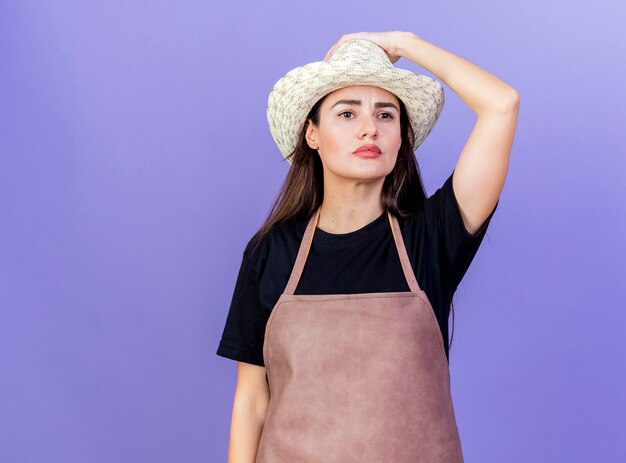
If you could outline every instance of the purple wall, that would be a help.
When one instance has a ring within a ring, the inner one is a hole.
[[[466,462],[618,461],[626,451],[625,285],[626,271],[626,158],[623,132],[626,125],[625,3],[617,0],[580,6],[571,2],[351,2],[253,2],[145,1],[91,2],[16,1],[0,3],[0,463],[226,461],[236,362],[215,355],[245,244],[260,225],[288,169],[271,137],[265,115],[267,96],[276,80],[297,65],[320,60],[341,34],[359,31],[409,30],[486,68],[519,90],[522,100],[508,178],[486,239],[455,296],[455,329],[451,357],[452,389]],[[436,127],[417,153],[429,195],[449,176],[475,121],[475,115],[446,85],[446,104]],[[395,65],[432,75],[403,58]]]

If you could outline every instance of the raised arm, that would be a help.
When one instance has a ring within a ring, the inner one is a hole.
[[[505,181],[517,120],[520,97],[518,91],[499,78],[465,59],[433,44],[410,32],[397,32],[396,51],[397,55],[409,59],[432,73],[447,84],[478,116],[476,123],[461,153],[454,170],[453,189],[462,214],[466,229],[474,235],[492,211],[502,191]]]

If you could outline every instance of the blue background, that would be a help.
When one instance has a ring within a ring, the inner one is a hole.
[[[507,181],[487,235],[455,297],[455,333],[450,358],[453,396],[466,462],[617,461],[626,453],[625,301],[626,249],[625,66],[625,2],[477,2],[214,2],[196,1],[3,1],[0,6],[0,462],[225,462],[237,363],[215,355],[227,313],[244,246],[267,214],[288,167],[273,141],[266,120],[266,101],[273,84],[291,68],[321,59],[342,34],[361,31],[406,30],[474,62],[515,87],[521,94],[520,112]],[[477,117],[450,88],[444,85],[447,101],[436,127],[416,153],[429,195],[449,176]],[[403,57],[395,66],[433,76]]]

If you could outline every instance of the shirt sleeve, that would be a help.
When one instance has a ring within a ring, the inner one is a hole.
[[[263,354],[263,347],[264,333],[267,320],[262,309],[259,294],[259,275],[245,254],[244,255],[238,275],[222,335],[216,354],[223,357],[264,367]]]
[[[499,198],[490,214],[485,220],[478,231],[472,235],[465,227],[453,187],[452,179],[454,174],[454,170],[444,183],[432,196],[428,201],[435,219],[443,262],[446,267],[451,291],[454,292],[467,271],[482,242],[492,217],[499,203]]]

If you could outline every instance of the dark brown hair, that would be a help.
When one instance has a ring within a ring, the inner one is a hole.
[[[308,121],[318,127],[320,123],[320,108],[328,94],[316,102],[307,116],[306,121],[299,135],[297,145],[289,157],[291,165],[281,188],[263,224],[250,240],[246,248],[246,252],[253,252],[271,228],[281,223],[308,220],[321,205],[323,198],[323,166],[317,151],[309,147],[305,138]],[[422,211],[426,196],[413,146],[414,133],[402,100],[398,99],[400,103],[401,144],[395,166],[384,180],[381,196],[382,207],[397,217],[404,218],[412,213]],[[452,337],[454,330],[454,304],[452,303],[453,326]]]

